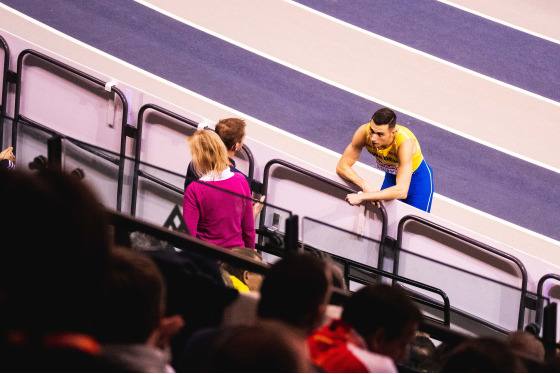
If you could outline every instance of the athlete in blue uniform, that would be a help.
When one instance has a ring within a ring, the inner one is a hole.
[[[352,205],[357,205],[366,200],[377,201],[398,199],[421,210],[430,212],[434,188],[432,170],[423,158],[418,141],[412,132],[404,126],[396,125],[396,115],[390,108],[382,108],[374,113],[369,123],[363,125],[356,131],[352,140],[341,157],[336,170],[339,176],[354,183],[362,188],[363,193],[346,195],[346,200]],[[351,168],[359,157],[364,147],[376,158],[376,167],[386,173],[384,181],[380,191],[370,185]]]

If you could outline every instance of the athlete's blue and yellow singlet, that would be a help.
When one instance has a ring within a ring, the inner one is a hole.
[[[433,177],[432,170],[423,157],[418,140],[412,132],[404,126],[396,125],[398,131],[395,135],[394,141],[387,149],[378,149],[372,145],[370,125],[368,122],[366,134],[366,149],[376,158],[376,168],[385,172],[385,178],[381,189],[385,189],[392,186],[396,185],[396,176],[400,162],[399,163],[398,151],[401,144],[408,139],[413,139],[416,145],[416,150],[412,159],[412,175],[407,198],[401,201],[425,211],[430,212],[433,194]]]
[[[366,149],[376,158],[376,167],[385,172],[393,174],[397,174],[399,164],[398,151],[401,144],[406,140],[413,139],[416,144],[416,151],[413,156],[412,163],[412,168],[413,172],[417,170],[423,160],[423,158],[419,144],[413,133],[406,127],[398,125],[394,126],[399,130],[395,135],[394,143],[386,149],[378,149],[373,146],[370,135],[371,131],[369,122],[367,126]]]

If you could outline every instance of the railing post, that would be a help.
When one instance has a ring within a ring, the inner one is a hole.
[[[55,136],[48,139],[47,143],[48,149],[48,162],[49,168],[56,169],[62,169],[62,140],[61,136]]]
[[[299,244],[298,239],[299,235],[298,224],[298,219],[299,219],[297,215],[293,215],[287,218],[285,222],[285,226],[286,230],[285,235],[284,245],[286,252],[291,251],[295,252],[299,250]]]
[[[6,108],[7,100],[8,85],[9,79],[8,80],[9,72],[9,63],[10,53],[9,48],[4,38],[0,35],[0,45],[4,51],[3,77],[2,84],[2,97],[0,106],[0,148],[3,149],[4,148],[3,141],[4,126],[5,116],[7,112]]]
[[[556,342],[557,320],[557,303],[551,303],[545,307],[544,306],[543,331],[542,340],[545,347],[546,353],[546,358],[552,358],[556,356]]]

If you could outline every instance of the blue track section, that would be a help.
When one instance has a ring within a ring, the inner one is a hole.
[[[144,7],[131,0],[107,0],[85,1],[63,0],[0,0],[5,4],[83,42],[188,89],[341,154],[358,126],[368,121],[372,114],[380,105],[331,86],[239,48]],[[434,170],[435,192],[560,241],[560,189],[552,187],[560,185],[560,175],[517,159],[445,131],[398,112],[398,123],[408,127],[417,135],[426,159]],[[372,164],[372,157],[364,152],[360,161]]]
[[[297,2],[358,27],[496,79],[554,100],[560,101],[560,45],[491,21],[434,0],[350,0],[296,0]]]

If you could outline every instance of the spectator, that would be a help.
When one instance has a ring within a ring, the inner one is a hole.
[[[15,156],[13,153],[13,147],[8,147],[0,153],[0,169],[6,169],[11,170],[15,169]]]
[[[406,359],[406,348],[408,344],[414,337],[421,319],[421,314],[418,309],[400,288],[381,284],[377,284],[364,287],[352,294],[345,304],[341,319],[335,320],[328,325],[314,332],[308,339],[312,360],[326,372],[397,372],[396,364],[400,363]]]
[[[179,371],[178,362],[185,348],[185,344],[195,332],[202,329],[220,326],[225,308],[238,297],[239,292],[225,286],[217,262],[187,250],[180,250],[171,246],[166,242],[139,232],[134,232],[130,235],[131,247],[136,250],[142,251],[149,255],[156,264],[164,277],[167,291],[166,316],[181,315],[186,323],[179,333],[171,339],[172,361],[172,366]]]
[[[330,297],[332,285],[332,278],[329,265],[324,261],[310,254],[291,254],[280,260],[271,266],[266,275],[261,286],[261,296],[258,306],[257,314],[260,319],[269,319],[281,321],[295,327],[303,338],[307,338],[312,331],[322,324]]]
[[[98,318],[97,334],[102,345],[102,357],[123,371],[130,372],[168,372],[173,371],[169,365],[171,359],[169,341],[183,326],[184,322],[181,316],[177,315],[165,317],[166,288],[163,276],[155,263],[145,254],[122,247],[113,248],[110,260],[110,272],[104,299]]]
[[[207,361],[211,360],[213,351],[224,337],[252,326],[263,324],[285,324],[294,332],[300,344],[305,345],[305,340],[312,331],[322,323],[327,303],[330,297],[331,285],[329,266],[322,260],[310,254],[290,254],[273,264],[268,270],[261,286],[261,296],[258,306],[258,319],[246,325],[228,326],[202,330],[196,333],[188,343],[179,365],[175,368],[179,371],[192,372],[202,372],[206,370]],[[273,344],[274,334],[269,339]],[[313,367],[308,357],[309,367]]]
[[[188,140],[191,148],[193,168],[201,175],[200,180],[188,186],[184,196],[183,215],[190,234],[208,242],[230,249],[234,247],[255,248],[255,233],[251,194],[248,183],[242,175],[232,172],[227,165],[227,153],[224,144],[214,132],[206,130],[199,130]],[[222,190],[230,190],[233,194],[227,193]]]
[[[242,174],[246,179],[250,187],[251,185],[251,180],[243,173],[236,168],[236,164],[234,158],[235,154],[243,147],[245,136],[245,129],[246,125],[244,119],[232,118],[228,118],[226,119],[222,119],[215,125],[215,132],[221,139],[226,147],[228,156],[228,164],[231,171]],[[192,163],[189,163],[185,180],[184,189],[186,190],[189,184],[195,180],[200,179],[200,175],[195,170]],[[255,220],[262,209],[265,196],[261,196],[259,200],[262,203],[256,202],[253,205],[253,213]]]
[[[494,338],[484,337],[466,340],[453,349],[444,360],[441,372],[482,372],[486,373],[495,372],[527,372],[521,360],[508,346],[505,342]]]
[[[0,193],[4,198],[1,206],[7,217],[0,227],[2,246],[0,265],[0,342],[2,350],[2,370],[12,372],[52,372],[115,371],[99,359],[100,346],[96,338],[94,321],[97,309],[101,303],[107,271],[107,263],[110,245],[107,216],[99,201],[92,191],[73,177],[53,169],[46,169],[33,174],[16,170],[9,172],[0,170]]]
[[[529,332],[525,331],[517,330],[509,333],[506,339],[506,341],[510,348],[516,353],[524,358],[534,360],[540,362],[544,362],[545,358],[545,349],[543,344],[536,336]]]
[[[310,365],[309,354],[304,340],[300,339],[290,326],[278,321],[266,321],[252,325],[233,328],[221,334],[206,360],[207,366],[203,368],[201,372],[234,372],[247,373],[251,372],[262,373],[280,372],[285,373],[304,373],[313,371]]]
[[[416,335],[409,345],[409,357],[404,366],[419,371],[432,371],[430,369],[432,365],[432,360],[437,348],[428,335],[423,333],[417,333]]]
[[[225,278],[230,280],[233,287],[241,292],[258,291],[260,290],[263,277],[262,274],[251,272],[237,266],[234,266],[224,261],[221,265],[221,270]],[[263,263],[262,255],[252,248],[237,247],[232,249],[232,252],[252,260]]]
[[[220,138],[226,147],[227,151],[228,161],[231,171],[242,174],[246,178],[248,183],[250,184],[250,182],[246,175],[237,169],[235,161],[233,158],[236,152],[242,148],[245,137],[245,129],[246,125],[244,119],[232,118],[228,118],[226,119],[222,119],[215,125],[215,132]],[[188,166],[184,187],[186,191],[188,186],[192,181],[200,179],[200,174],[196,172],[192,162]]]

